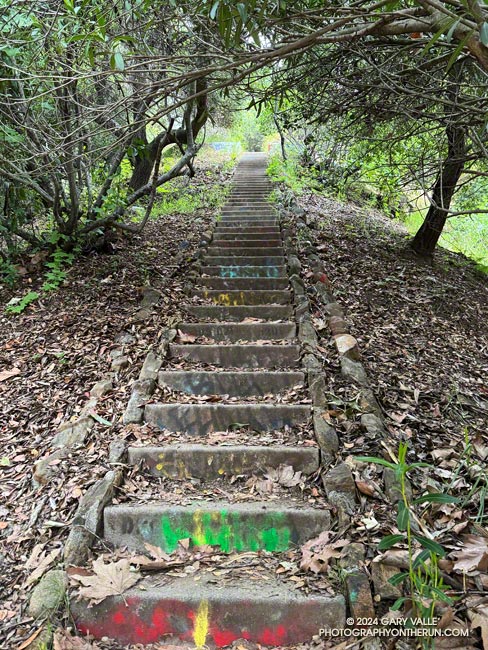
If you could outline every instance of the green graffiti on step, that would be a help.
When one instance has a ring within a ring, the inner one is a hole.
[[[290,529],[286,524],[285,517],[282,513],[269,514],[254,521],[248,517],[242,517],[240,513],[229,513],[223,510],[215,513],[197,511],[193,513],[181,514],[174,516],[163,516],[161,522],[161,539],[158,543],[165,552],[172,552],[177,548],[179,540],[190,538],[192,545],[205,545],[218,546],[223,552],[236,551],[256,551],[264,549],[271,552],[279,552],[289,549],[291,536]]]

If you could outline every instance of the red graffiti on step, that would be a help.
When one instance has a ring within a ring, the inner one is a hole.
[[[138,643],[145,644],[159,642],[166,635],[174,635],[184,640],[192,641],[196,610],[181,602],[166,602],[165,607],[156,605],[152,607],[139,598],[128,598],[125,603],[119,603],[102,613],[103,605],[92,609],[93,618],[88,614],[87,620],[77,620],[77,628],[83,634],[89,634],[96,638],[107,637],[116,638],[123,643]],[[216,622],[210,622],[207,641],[212,642],[218,647],[224,647],[241,638],[276,647],[285,644],[290,633],[293,638],[293,632],[282,625],[271,628],[267,627],[260,629],[249,630],[220,628]]]

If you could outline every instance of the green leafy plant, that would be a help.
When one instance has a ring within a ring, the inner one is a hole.
[[[27,306],[39,298],[39,294],[34,291],[30,291],[22,298],[15,298],[10,301],[7,305],[5,311],[12,314],[18,314],[23,312]]]
[[[177,214],[190,214],[195,212],[200,209],[209,209],[218,210],[225,202],[230,190],[230,187],[215,184],[215,185],[206,186],[204,190],[196,191],[192,188],[188,188],[183,192],[170,184],[157,194],[163,195],[155,203],[153,208],[152,215],[156,217]]]
[[[66,252],[56,244],[58,244],[67,238],[57,231],[51,232],[47,241],[51,244],[56,246],[48,261],[44,264],[47,270],[44,276],[44,281],[41,287],[42,291],[52,291],[58,288],[62,282],[66,279],[67,273],[66,267],[72,264],[75,258],[75,254],[79,252],[79,248],[75,248],[73,252]],[[27,306],[39,298],[40,294],[35,291],[29,291],[26,295],[21,298],[13,298],[6,306],[5,312],[12,314],[19,314],[23,312]],[[0,274],[2,269],[0,268]]]
[[[399,446],[397,462],[391,462],[379,457],[357,457],[358,461],[378,464],[393,471],[400,490],[401,497],[398,503],[396,523],[399,533],[388,535],[381,540],[377,548],[382,551],[387,550],[399,544],[406,544],[408,559],[408,569],[393,576],[390,580],[393,585],[408,584],[408,593],[395,601],[392,610],[398,610],[407,602],[411,617],[426,620],[433,619],[436,603],[441,602],[452,605],[453,601],[447,594],[447,586],[444,584],[439,566],[439,559],[445,556],[445,548],[426,534],[422,535],[418,531],[424,527],[419,524],[421,518],[415,511],[433,504],[446,503],[458,503],[459,499],[444,493],[429,493],[414,499],[410,498],[407,483],[408,473],[418,468],[431,466],[425,462],[407,463],[408,444],[403,441]],[[424,647],[432,647],[432,640],[427,637]]]
[[[305,192],[314,192],[321,188],[317,185],[317,174],[315,170],[311,169],[306,169],[302,167],[298,156],[292,152],[289,158],[284,162],[279,154],[274,154],[271,158],[267,170],[267,174],[273,182],[282,183],[289,187],[294,194],[301,195]]]
[[[42,290],[47,291],[51,291],[57,289],[66,278],[67,272],[64,267],[73,263],[74,259],[74,253],[67,253],[58,247],[51,256],[51,260],[44,265],[49,269],[46,273],[44,279],[45,280],[42,286]]]
[[[0,260],[0,278],[2,283],[9,287],[13,287],[18,279],[18,272],[16,268],[12,263],[7,260]]]

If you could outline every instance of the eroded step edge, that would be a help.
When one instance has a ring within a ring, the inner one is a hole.
[[[289,283],[287,278],[261,278],[257,279],[251,278],[231,278],[209,277],[206,277],[197,279],[197,286],[204,286],[210,289],[217,290],[282,290],[288,287]]]
[[[260,265],[248,266],[242,266],[234,264],[233,265],[207,266],[203,266],[201,269],[202,274],[215,277],[228,278],[287,278],[287,269],[285,265],[264,266]]]
[[[283,552],[296,545],[301,545],[329,528],[330,518],[328,510],[306,507],[293,507],[282,501],[264,501],[244,503],[214,502],[202,501],[195,505],[176,506],[159,503],[139,505],[124,504],[105,507],[103,540],[116,547],[125,547],[139,551],[145,551],[145,544],[155,545],[169,554],[177,549],[180,540],[189,539],[192,546],[212,545],[224,552],[260,551]]]
[[[237,372],[189,371],[177,371],[165,370],[158,373],[158,383],[161,388],[168,388],[192,395],[227,395],[231,397],[244,397],[261,396],[269,394],[277,394],[284,391],[304,384],[304,374],[300,372],[257,372],[241,371]]]
[[[286,426],[292,427],[307,422],[312,410],[306,405],[235,404],[166,404],[150,403],[145,406],[144,417],[146,422],[160,429],[165,429],[172,432],[183,432],[193,436],[203,436],[216,431],[226,432],[231,426],[247,426],[256,431],[263,431],[279,430]]]
[[[293,316],[293,310],[291,305],[269,305],[247,306],[230,306],[230,307],[214,305],[183,305],[182,307],[186,312],[199,318],[208,318],[217,321],[241,321],[245,318],[254,318],[273,321],[288,320]]]
[[[311,474],[319,469],[319,449],[312,447],[296,447],[280,445],[272,446],[256,446],[234,445],[222,446],[194,444],[175,444],[156,447],[131,447],[128,451],[128,464],[136,465],[142,461],[154,476],[163,476],[174,479],[196,478],[210,480],[225,476],[260,474],[271,467],[276,468],[282,465],[290,466],[306,475]]]
[[[207,299],[218,305],[230,306],[249,305],[265,305],[272,304],[285,305],[290,303],[292,295],[290,290],[232,290],[222,291],[210,289],[194,290],[194,295],[203,299]]]
[[[241,345],[237,344],[221,345],[171,344],[169,349],[171,358],[180,357],[194,361],[230,367],[266,368],[275,367],[296,367],[299,362],[301,348],[297,345],[255,345],[251,344]]]
[[[183,322],[179,326],[179,330],[185,335],[202,336],[219,341],[226,341],[230,342],[243,340],[247,341],[266,340],[276,340],[291,339],[296,336],[296,324],[292,322],[286,323],[189,323]]]
[[[210,574],[207,579],[210,583],[187,578],[171,581],[168,585],[153,587],[148,579],[143,583],[144,589],[134,587],[122,596],[110,597],[99,604],[89,608],[87,602],[74,600],[71,604],[71,610],[78,630],[84,634],[89,633],[98,639],[105,637],[114,638],[121,644],[146,644],[164,641],[164,636],[173,635],[198,647],[224,647],[241,638],[268,646],[279,647],[310,641],[322,629],[341,629],[345,623],[345,602],[342,596],[303,595],[296,591],[262,580],[242,581],[233,587],[218,584],[215,577]]]

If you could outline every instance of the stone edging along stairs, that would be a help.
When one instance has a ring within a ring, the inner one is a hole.
[[[240,444],[206,444],[207,435],[228,430],[234,423],[245,423],[256,432],[287,430],[310,421],[311,406],[258,399],[306,384],[306,375],[300,366],[300,346],[296,344],[297,329],[281,229],[273,208],[265,201],[271,187],[265,175],[266,156],[250,153],[242,158],[235,173],[233,192],[215,228],[194,294],[200,301],[186,305],[186,312],[198,321],[179,324],[185,341],[205,337],[203,343],[170,344],[170,358],[191,363],[188,370],[166,368],[158,372],[158,386],[193,396],[193,401],[178,403],[148,403],[144,410],[144,421],[173,436],[159,445],[129,448],[129,465],[137,465],[143,460],[153,476],[180,479],[192,477],[204,482],[239,474],[256,474],[269,467],[290,466],[306,475],[317,471],[320,465],[320,449],[312,440],[298,445],[296,437],[270,444],[254,444],[250,435]],[[344,626],[345,606],[343,597],[304,593],[293,589],[273,574],[262,580],[240,578],[238,582],[221,581],[213,573],[176,577],[154,574],[120,596],[111,597],[90,608],[85,601],[72,601],[71,610],[78,629],[100,638],[105,636],[117,639],[120,644],[158,642],[167,634],[192,642],[197,646],[222,647],[239,638],[274,646],[308,641],[323,628],[339,628]],[[251,502],[199,501],[192,505],[179,505],[162,502],[122,503],[104,508],[104,539],[109,545],[143,551],[147,542],[171,553],[182,539],[190,539],[191,545],[211,544],[226,553],[253,551],[281,552],[308,541],[330,527],[329,510],[284,498]],[[196,398],[203,395],[224,395],[244,401],[202,402]],[[204,363],[220,367],[220,371],[206,371]]]

